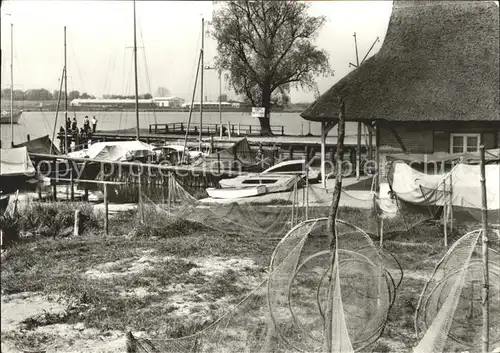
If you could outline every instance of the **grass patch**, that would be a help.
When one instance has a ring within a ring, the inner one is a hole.
[[[137,210],[122,213],[110,219],[110,229],[114,235],[107,237],[91,235],[84,237],[63,239],[39,238],[12,247],[10,257],[2,262],[1,281],[4,294],[39,291],[48,294],[58,294],[72,299],[73,307],[65,315],[27,320],[24,324],[30,329],[44,324],[85,322],[85,327],[120,330],[144,331],[154,337],[180,337],[194,333],[205,327],[232,304],[240,299],[251,289],[242,282],[243,274],[233,269],[211,275],[195,269],[201,266],[193,257],[205,260],[209,257],[251,259],[257,266],[241,270],[245,276],[260,278],[267,267],[277,241],[265,239],[240,226],[233,229],[216,231],[200,224],[171,217],[161,212],[146,210],[147,223],[138,225]],[[373,351],[388,352],[395,349],[392,343],[409,351],[416,343],[413,326],[413,318],[419,295],[426,280],[418,276],[428,274],[444,253],[442,227],[432,222],[425,222],[411,232],[397,231],[383,247],[394,254],[404,269],[414,271],[415,277],[405,277],[398,291],[381,341],[372,346]],[[252,330],[263,330],[251,316],[256,313],[265,314],[266,304],[263,294],[259,303],[236,317],[242,333],[253,335]],[[339,218],[364,229],[374,223],[370,211],[344,207],[339,210]],[[262,224],[277,218],[281,208],[257,205]],[[101,267],[108,263],[106,270],[121,275],[99,279],[90,278],[85,272]],[[175,315],[180,306],[172,301],[173,295],[195,305],[188,315]],[[142,258],[148,265],[140,272],[129,271]],[[244,223],[243,214],[238,213],[226,216]],[[450,244],[463,232],[459,230],[449,235]],[[317,208],[318,213],[326,218],[328,207]],[[288,231],[290,225],[282,225],[281,237]],[[36,228],[41,220],[32,219],[29,224]],[[201,210],[207,214],[221,211],[219,209]],[[12,334],[15,340],[29,340],[21,337]],[[305,279],[304,286],[315,287]],[[60,224],[67,224],[62,214]],[[135,237],[121,237],[131,232]],[[140,290],[143,295],[133,295]],[[91,221],[86,229],[92,229]]]
[[[91,204],[85,203],[58,203],[60,202],[49,203],[33,202],[19,212],[19,227],[21,231],[36,233],[44,236],[53,237],[59,235],[66,230],[74,227],[74,218],[76,210],[80,210],[80,233],[89,232],[98,230],[102,227],[102,223],[100,215],[96,215]]]

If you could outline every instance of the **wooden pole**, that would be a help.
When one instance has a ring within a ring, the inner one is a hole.
[[[333,348],[332,325],[333,293],[334,283],[333,279],[334,265],[336,258],[337,241],[336,224],[336,220],[341,193],[342,183],[342,175],[341,164],[343,159],[343,155],[345,131],[345,102],[343,99],[339,99],[340,110],[338,126],[338,134],[336,160],[337,167],[335,171],[336,173],[334,190],[332,197],[332,202],[328,217],[328,230],[330,237],[330,243],[329,247],[330,253],[330,262],[328,284],[328,292],[325,316],[325,338],[323,350],[325,352],[331,353]],[[322,136],[324,136],[323,131],[325,130],[322,123]]]
[[[71,201],[74,201],[74,174],[73,169],[70,165],[70,185],[71,189],[70,192],[70,197]]]
[[[485,149],[484,145],[480,145],[480,175],[482,206],[482,251],[483,273],[482,309],[483,318],[482,323],[482,353],[489,353],[489,275],[488,252],[488,225],[487,202],[486,182],[485,171]]]
[[[200,89],[200,120],[199,141],[199,148],[201,152],[202,137],[203,123],[203,97],[204,91],[203,93],[204,85],[204,40],[205,36],[204,23],[204,18],[202,18],[202,22],[201,55],[201,62],[200,66],[201,68]]]
[[[76,209],[78,210],[75,210],[74,225],[74,230],[73,234],[74,236],[78,236],[79,234],[79,222],[80,210]]]
[[[448,199],[446,196],[446,177],[443,182],[444,198],[443,213],[444,241],[444,245],[447,249],[448,245],[447,218],[448,212],[447,207]]]
[[[357,127],[357,138],[356,157],[356,177],[358,181],[360,179],[360,175],[361,155],[361,122],[358,122]]]
[[[49,154],[52,154],[55,139],[57,124],[59,108],[61,98],[62,94],[61,95],[62,89],[62,85],[64,80],[65,74],[65,67],[63,67],[63,70],[61,76],[60,87],[58,95],[58,99],[56,108],[56,112],[53,130],[52,137],[52,143],[50,146]],[[66,121],[63,123],[66,124]]]
[[[294,226],[295,218],[295,201],[296,187],[297,183],[295,182],[293,189],[292,196],[292,207],[291,224],[291,228],[295,227]]]
[[[182,164],[184,160],[185,156],[185,152],[187,144],[187,140],[188,138],[191,121],[194,102],[196,91],[196,86],[200,69],[200,66],[202,58],[202,51],[200,51],[196,75],[195,77],[195,81],[193,89],[192,98],[189,113],[187,129],[186,129],[181,160],[178,164]],[[200,142],[201,140],[201,135],[200,137]]]
[[[64,86],[65,94],[64,92],[65,100],[65,118],[64,122],[65,130],[65,153],[69,153],[68,136],[68,132],[69,134],[67,121],[68,117],[68,109],[67,102],[68,98],[67,83],[67,63],[66,42],[66,26],[64,26],[64,79]]]
[[[138,181],[138,205],[139,209],[140,221],[142,223],[144,223],[144,219],[143,204],[142,195],[141,178],[139,174]]]
[[[308,220],[309,210],[309,183],[308,172],[309,168],[307,166],[306,171],[306,193],[305,197],[306,201],[305,202],[306,206],[305,211],[305,217],[306,221]]]
[[[133,32],[134,30],[133,37],[134,45],[133,49],[134,57],[134,72],[135,94],[135,105],[136,127],[136,138],[139,142],[140,138],[140,132],[139,113],[139,109],[138,86],[138,76],[137,53],[137,49],[136,26],[136,5],[135,0],[133,2]]]
[[[368,129],[368,133],[369,135],[368,140],[369,138],[368,145],[368,159],[371,160],[373,159],[373,143],[372,138],[373,140],[373,135],[371,129]]]
[[[173,174],[169,173],[168,178],[168,202],[168,211],[171,212],[171,202],[172,186],[173,184],[171,179]]]
[[[108,230],[109,223],[108,220],[108,196],[107,185],[105,182],[103,186],[104,196],[104,227],[105,235],[107,236],[109,235]]]
[[[326,151],[326,133],[325,124],[327,123],[321,122],[321,135],[320,139],[321,143],[321,174],[323,186],[326,188],[326,167],[325,163]]]
[[[453,191],[453,181],[452,174],[450,171],[450,185],[449,198],[450,224],[450,229],[453,234],[453,232]]]

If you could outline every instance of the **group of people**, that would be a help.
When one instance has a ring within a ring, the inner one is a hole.
[[[91,133],[89,132],[95,133],[96,131],[97,124],[97,120],[95,116],[93,116],[92,121],[92,129],[90,126],[90,122],[88,116],[85,116],[83,124],[83,128],[80,128],[87,134]],[[69,117],[67,118],[66,125],[66,130],[71,132],[78,131],[78,127],[77,123],[76,116],[74,116],[72,122]],[[62,126],[61,129],[62,131]]]
[[[75,115],[72,120],[68,117],[66,121],[66,131],[71,134],[75,144],[76,149],[84,148],[88,148],[88,140],[91,138],[92,134],[96,132],[97,120],[95,115],[90,123],[88,116],[85,116],[83,123],[83,127],[79,129]],[[61,125],[59,133],[65,135],[65,130]],[[64,142],[64,138],[59,141],[63,144]]]

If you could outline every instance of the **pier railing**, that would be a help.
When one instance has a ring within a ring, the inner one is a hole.
[[[222,124],[223,135],[228,136],[249,136],[253,135],[257,136],[261,134],[260,125],[239,124],[232,124],[228,123],[226,124]],[[186,134],[187,124],[182,122],[178,123],[149,124],[149,134]],[[220,134],[221,125],[219,124],[207,123],[209,124],[203,124],[202,131],[202,135],[215,135]],[[271,125],[270,127],[273,134],[283,136],[285,135],[284,126],[280,125]],[[196,123],[191,123],[189,129],[188,135],[197,135],[200,131],[200,124]]]

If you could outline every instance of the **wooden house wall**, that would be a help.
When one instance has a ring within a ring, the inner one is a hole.
[[[403,152],[395,133],[399,136],[399,138],[406,149],[406,153],[424,153],[431,154],[437,152],[450,152],[450,135],[453,133],[481,133],[481,141],[487,149],[500,148],[500,121],[496,122],[489,122],[388,122],[382,123],[379,127],[380,131],[379,136],[381,170],[380,171],[381,181],[386,181],[386,178],[389,166],[386,162],[385,155],[392,153],[399,153]]]

